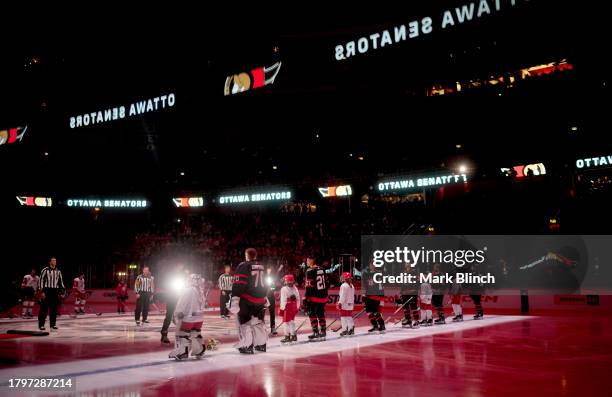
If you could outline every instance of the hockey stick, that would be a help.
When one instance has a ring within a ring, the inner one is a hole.
[[[365,312],[365,308],[363,309],[355,315],[352,316],[353,320],[357,319],[359,317]],[[334,332],[338,332],[343,327],[339,327],[339,328],[332,330]]]
[[[276,332],[281,326],[282,325],[284,324],[284,319],[278,326],[274,328],[273,332]]]
[[[339,319],[340,319],[340,316],[339,316],[335,318],[330,324],[325,327],[327,328],[331,328],[332,325]]]
[[[526,265],[519,267],[520,270],[525,270],[534,267],[539,264],[547,260],[554,260],[562,263],[567,267],[574,267],[577,263],[577,261],[567,258],[559,254],[552,252],[550,252],[538,259]]]
[[[410,297],[410,298],[395,310],[385,321],[385,323],[389,322],[389,320],[395,316],[405,305],[411,301],[412,301],[413,297]]]
[[[94,312],[97,316],[101,316],[102,314],[102,312],[96,312],[90,307],[92,306],[86,305],[85,306],[87,311],[88,309],[90,313],[94,314]]]
[[[154,302],[152,302],[149,304],[155,308],[155,310],[157,310],[158,314],[164,314]]]
[[[302,323],[297,327],[299,328],[296,328],[295,332],[296,334],[298,330],[305,324],[308,319],[307,317],[306,319],[304,319]]]

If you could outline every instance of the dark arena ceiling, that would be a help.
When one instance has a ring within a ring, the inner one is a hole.
[[[504,162],[542,160],[590,150],[602,122],[609,124],[608,112],[597,96],[608,95],[609,69],[605,64],[607,45],[594,54],[584,43],[604,43],[604,33],[585,33],[577,24],[584,11],[594,18],[598,10],[578,9],[577,2],[489,0],[481,17],[455,24],[441,28],[444,11],[473,3],[477,14],[481,1],[466,1],[416,2],[408,9],[376,4],[367,9],[355,4],[342,10],[315,8],[292,12],[281,9],[252,13],[240,8],[204,15],[183,10],[134,19],[120,16],[95,22],[85,18],[74,20],[60,33],[43,21],[24,26],[23,44],[7,40],[1,66],[0,129],[28,125],[27,133],[19,144],[0,146],[3,190],[36,194],[47,192],[82,193],[173,191],[200,191],[246,185],[261,185],[363,178],[388,173],[444,168],[463,155],[485,172]],[[507,75],[527,67],[561,61],[572,63],[573,70],[505,87],[460,92],[453,95],[429,96],[431,88]],[[170,108],[78,128],[70,128],[70,117],[129,104],[173,93],[177,102]],[[227,76],[282,62],[274,84],[234,95],[223,96]],[[413,21],[420,35],[380,48],[386,30],[394,37],[394,28],[403,25],[410,30]],[[337,61],[336,53],[350,54],[350,42],[358,49],[360,37],[367,37],[368,50]],[[581,129],[578,138],[567,133],[573,128]],[[432,19],[432,32],[426,33],[428,16]],[[592,27],[604,26],[593,19]]]

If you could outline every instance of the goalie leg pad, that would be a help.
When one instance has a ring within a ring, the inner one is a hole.
[[[244,324],[240,324],[238,328],[239,332],[239,341],[236,347],[241,348],[247,348],[253,345],[253,340],[254,340],[252,328],[248,322]]]
[[[206,349],[205,345],[202,343],[203,339],[201,335],[201,331],[199,329],[195,329],[190,331],[191,353],[192,356],[201,357],[204,353]]]
[[[175,349],[169,353],[169,358],[174,358],[177,360],[181,360],[187,358],[189,355],[190,341],[188,333],[183,331],[177,331],[175,337]]]
[[[255,346],[264,345],[267,343],[267,338],[268,334],[267,334],[265,326],[265,322],[258,318],[253,317],[250,322],[252,330],[253,336],[253,343]]]

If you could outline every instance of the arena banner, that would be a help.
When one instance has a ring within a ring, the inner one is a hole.
[[[117,303],[117,297],[115,289],[89,289],[86,291],[87,295],[87,302],[92,303]],[[136,299],[135,292],[132,290],[128,290],[128,298],[127,303],[135,303]]]
[[[600,307],[610,309],[612,308],[612,295],[580,294],[544,294],[540,291],[527,291],[529,298],[529,307],[531,311],[538,310],[559,310],[588,309]],[[506,290],[504,291],[484,291],[481,300],[483,307],[494,312],[498,310],[517,311],[521,309],[521,296],[525,291],[515,290]],[[116,304],[116,294],[114,289],[88,289],[87,302],[91,304]],[[333,288],[328,290],[327,310],[335,310],[339,297],[339,288]],[[219,308],[219,297],[221,292],[217,289],[212,289],[208,295],[207,308]],[[398,307],[395,301],[397,291],[389,291],[389,295],[385,296],[384,308],[389,309],[394,309]],[[355,307],[357,311],[363,309],[363,295],[367,291],[360,289],[355,294]],[[473,307],[472,299],[467,293],[461,296],[462,307],[469,309]],[[134,290],[129,290],[127,303],[133,305],[136,301]],[[163,309],[163,299],[154,299],[159,307]],[[303,300],[305,289],[299,288],[300,295]],[[276,294],[277,311],[280,303],[279,295]],[[65,301],[72,299],[69,293]],[[443,294],[448,298],[448,290]]]

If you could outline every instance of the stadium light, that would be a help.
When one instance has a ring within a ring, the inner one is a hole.
[[[178,292],[185,288],[185,283],[183,279],[181,278],[176,278],[171,281],[171,288],[176,292]]]

